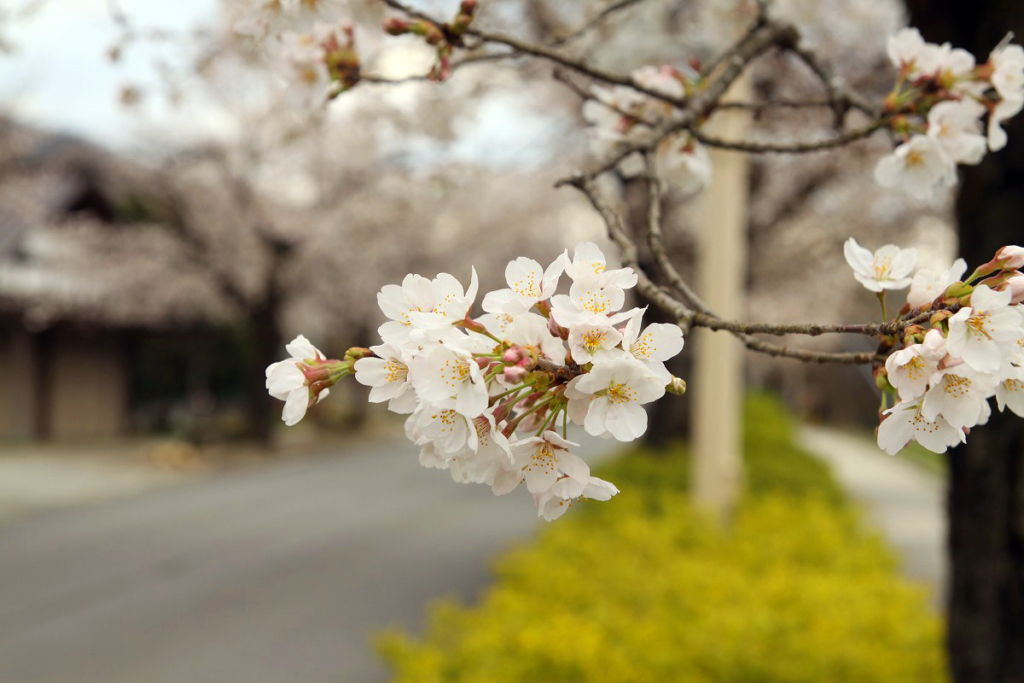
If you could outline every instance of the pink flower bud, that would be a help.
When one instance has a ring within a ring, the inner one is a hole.
[[[1008,270],[1015,270],[1024,267],[1024,247],[1013,245],[1005,246],[998,250],[994,260],[997,261],[1002,268]]]
[[[482,370],[486,370],[491,364],[491,359],[484,357],[477,357],[475,360],[478,366]]]
[[[506,351],[503,356],[503,361],[506,363],[518,363],[524,356],[523,350],[519,347],[513,346]]]
[[[1006,287],[1012,294],[1011,304],[1018,304],[1024,302],[1024,274],[1018,273],[1007,280]]]
[[[537,364],[536,360],[534,359],[532,355],[525,355],[515,366],[523,368],[526,370],[532,370]]]
[[[568,340],[568,331],[566,328],[559,326],[553,317],[549,317],[548,322],[548,329],[551,334],[564,340]]]
[[[511,384],[520,384],[527,375],[527,370],[519,366],[510,366],[505,368],[503,375],[505,381]]]

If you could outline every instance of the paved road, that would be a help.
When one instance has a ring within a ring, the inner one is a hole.
[[[387,679],[368,642],[368,633],[391,624],[417,629],[427,603],[445,594],[471,600],[488,581],[488,559],[514,539],[527,537],[538,525],[525,489],[496,500],[485,487],[455,485],[444,472],[422,470],[410,446],[401,444],[355,446],[343,457],[319,456],[220,475],[118,501],[59,510],[0,528],[0,681],[7,683],[360,683]]]
[[[877,526],[900,555],[906,575],[927,584],[931,592],[933,605],[942,606],[947,571],[944,485],[940,478],[908,460],[888,455],[866,439],[826,428],[806,426],[800,431],[800,441],[805,448],[830,464],[837,477],[849,494],[863,505],[871,521]]]

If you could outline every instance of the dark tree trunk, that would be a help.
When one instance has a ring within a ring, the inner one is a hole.
[[[955,683],[1018,683],[1024,681],[1024,460],[1024,423],[1013,414],[994,415],[988,425],[973,430],[967,445],[950,452],[949,519],[951,574],[948,597],[948,644],[951,669]],[[961,252],[971,268],[989,260],[999,246],[1021,243],[1024,232],[1024,120],[1020,117],[1006,127],[1010,140],[1006,149],[988,156],[979,167],[961,167],[962,182],[956,206]],[[920,28],[926,40],[951,43],[974,53],[981,62],[1009,30],[1024,36],[1024,3],[1018,0],[911,0],[912,24]]]
[[[268,365],[285,357],[283,336],[277,321],[278,305],[277,296],[270,295],[262,305],[250,311],[247,319],[249,336],[252,342],[252,352],[250,366],[247,372],[246,404],[250,435],[265,445],[270,444],[275,426],[280,420],[281,403],[269,395],[265,387],[265,370]]]

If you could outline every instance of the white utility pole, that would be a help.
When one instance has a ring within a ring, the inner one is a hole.
[[[744,347],[736,338],[726,332],[697,329],[690,335],[696,346],[693,380],[689,387],[693,398],[694,427],[692,440],[693,462],[692,492],[696,502],[711,511],[722,522],[729,518],[742,484],[742,441],[744,382]],[[747,266],[749,183],[749,160],[745,154],[720,150],[710,150],[714,170],[711,185],[704,193],[699,226],[697,269],[697,292],[712,310],[729,320],[744,317]],[[710,134],[729,140],[744,140],[750,125],[749,113],[740,110],[718,112],[707,129]],[[728,92],[732,99],[750,101],[750,79],[741,77]]]

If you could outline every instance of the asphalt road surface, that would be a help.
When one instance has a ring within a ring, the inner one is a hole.
[[[446,472],[422,469],[408,443],[354,445],[341,458],[334,454],[277,463],[147,492],[133,498],[54,511],[0,527],[0,683],[362,683],[388,679],[369,642],[374,631],[390,626],[420,628],[426,605],[442,595],[473,599],[488,582],[488,560],[513,540],[528,537],[539,525],[525,489],[497,499],[484,487],[455,485]],[[600,443],[593,450],[597,456],[609,453],[612,444]]]

